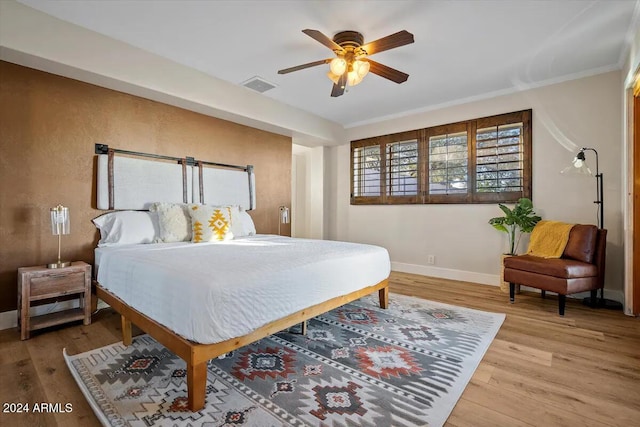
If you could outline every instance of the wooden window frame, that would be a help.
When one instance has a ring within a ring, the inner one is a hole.
[[[429,194],[429,139],[433,136],[447,134],[458,133],[463,131],[467,131],[467,188],[470,189],[471,169],[470,165],[471,153],[469,141],[469,122],[459,122],[456,123],[432,127],[425,130],[424,146],[425,170],[425,182],[424,203],[431,204],[469,203],[471,199],[471,195],[468,190],[467,193],[443,194]]]
[[[369,204],[472,204],[495,203],[514,203],[521,197],[532,198],[532,109],[519,111],[404,132],[351,141],[350,177],[352,205]],[[522,191],[514,192],[476,192],[476,152],[477,146],[476,135],[477,129],[522,122],[523,164],[522,174],[523,184]],[[429,194],[429,138],[433,136],[460,132],[467,131],[467,194]],[[402,196],[392,196],[387,194],[387,166],[386,162],[387,144],[404,141],[416,139],[418,143],[418,186],[416,195]],[[370,146],[380,146],[380,196],[355,196],[354,191],[354,149]]]
[[[380,143],[377,137],[365,140],[351,142],[350,169],[350,177],[351,187],[350,191],[351,197],[351,204],[383,204],[383,199],[384,191],[386,188],[385,182],[381,180],[380,183],[380,191],[378,196],[355,196],[354,163],[355,158],[354,153],[356,149],[372,146],[379,146]],[[385,161],[383,153],[381,152],[380,169],[382,172]]]

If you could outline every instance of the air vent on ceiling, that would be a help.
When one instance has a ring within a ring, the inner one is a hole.
[[[276,87],[274,84],[268,82],[259,76],[255,76],[242,83],[243,86],[261,93],[265,92]]]

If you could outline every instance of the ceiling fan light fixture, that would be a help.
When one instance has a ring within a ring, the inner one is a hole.
[[[333,58],[330,63],[330,67],[331,71],[334,75],[341,76],[346,71],[347,67],[347,62],[344,58],[339,57]]]
[[[327,77],[335,84],[338,84],[340,77],[340,75],[337,75],[330,71],[327,73]]]
[[[347,78],[347,82],[349,86],[354,86],[360,83],[363,79],[358,73],[357,71],[353,70],[348,72]]]
[[[368,73],[370,68],[370,66],[369,62],[365,61],[356,60],[353,64],[353,69],[358,75],[361,79],[365,77]]]

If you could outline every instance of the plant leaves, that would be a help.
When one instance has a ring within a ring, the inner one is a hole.
[[[509,234],[509,242],[513,253],[516,237],[518,237],[518,241],[522,233],[530,233],[536,225],[541,219],[533,210],[533,204],[531,200],[527,198],[520,198],[511,210],[503,204],[498,204],[499,208],[506,214],[502,217],[497,217],[489,219],[489,224],[498,230]]]
[[[511,216],[512,215],[512,211],[506,206],[502,204],[499,204],[500,209],[504,212],[507,217]]]
[[[499,231],[506,232],[504,233],[509,233],[508,229],[503,225],[498,223],[494,224],[492,224],[495,229]]]

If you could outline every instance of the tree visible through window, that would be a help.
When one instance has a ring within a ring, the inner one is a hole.
[[[386,186],[388,195],[395,196],[409,196],[418,194],[418,140],[411,140],[386,144],[387,181]]]
[[[351,200],[352,204],[437,203],[477,203],[514,202],[523,197],[531,198],[531,109],[501,115],[356,141],[351,143]]]
[[[429,138],[429,194],[444,194],[467,193],[468,173],[468,149],[467,142],[468,140],[466,132],[460,132],[456,133],[433,136]]]
[[[353,193],[359,196],[365,197],[380,196],[380,171],[381,163],[379,146],[368,146],[357,148],[353,151],[353,158],[352,162],[353,168],[353,176],[357,178],[354,180]]]
[[[476,130],[476,192],[502,192],[506,191],[515,192],[523,190],[523,142],[522,138],[523,126],[522,123],[495,126]]]

